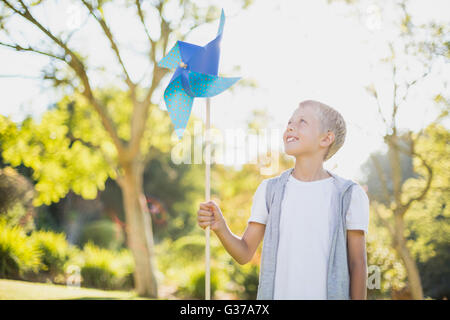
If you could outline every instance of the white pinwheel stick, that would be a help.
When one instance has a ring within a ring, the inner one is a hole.
[[[205,140],[205,197],[206,201],[210,201],[210,165],[211,151],[210,147],[211,143],[210,130],[210,98],[206,98],[206,105]],[[205,260],[206,264],[205,277],[205,300],[210,300],[210,225],[205,228],[206,243],[205,246]]]

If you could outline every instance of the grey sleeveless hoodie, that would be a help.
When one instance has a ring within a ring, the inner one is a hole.
[[[346,300],[350,299],[350,279],[347,258],[347,238],[345,213],[347,212],[350,203],[352,188],[349,188],[356,183],[351,180],[345,179],[327,170],[328,173],[334,178],[333,181],[335,187],[331,202],[334,215],[336,221],[333,233],[327,272],[327,299],[334,300]],[[269,214],[265,230],[261,259],[257,300],[274,300],[274,293],[275,277],[278,245],[279,239],[279,230],[281,210],[281,206],[284,195],[286,183],[294,168],[290,168],[278,176],[268,180],[266,191],[266,203]]]

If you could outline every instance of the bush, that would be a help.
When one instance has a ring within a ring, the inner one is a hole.
[[[86,243],[91,242],[99,247],[111,250],[118,250],[123,246],[124,242],[124,236],[123,232],[119,226],[113,222],[109,220],[104,219],[102,220],[94,221],[86,226],[81,236],[80,242],[80,246],[84,246]]]
[[[237,263],[233,262],[234,265],[233,272],[231,277],[237,285],[239,285],[241,289],[238,292],[242,299],[249,300],[255,300],[257,296],[257,292],[259,281],[259,269],[258,265],[253,264],[249,263],[245,265],[237,265]]]
[[[187,298],[201,299],[205,299],[205,270],[194,269],[189,276],[189,280],[183,285],[179,286],[179,292]],[[218,287],[219,280],[218,277],[218,271],[214,268],[210,268],[210,291],[211,297],[213,297]]]
[[[40,265],[40,252],[28,238],[22,228],[17,226],[7,227],[6,222],[0,219],[0,278],[17,279],[24,279],[26,273],[31,272],[33,273],[38,272]]]
[[[133,280],[134,262],[132,255],[128,250],[124,249],[119,252],[114,252],[103,249],[96,246],[89,241],[84,247],[82,252],[83,262],[81,268],[82,286],[109,290],[116,289],[128,289],[134,286]]]
[[[29,237],[20,226],[8,226],[5,220],[0,219],[0,278],[6,278],[20,280],[45,281],[49,279],[53,282],[64,283],[66,279],[66,268],[72,266],[80,267],[82,286],[103,289],[130,289],[134,287],[133,273],[134,269],[134,261],[130,252],[126,248],[118,252],[100,248],[89,241],[81,251],[75,246],[70,245],[67,241],[65,235],[47,231],[35,231]]]
[[[33,211],[28,209],[20,202],[16,202],[15,204],[11,206],[8,210],[1,215],[2,220],[6,223],[6,226],[19,226],[27,233],[33,231],[35,228],[33,217]]]
[[[205,255],[205,240],[203,234],[193,234],[179,238],[173,242],[171,239],[166,239],[155,246],[157,268],[160,272],[160,283],[178,287],[177,294],[188,298],[204,298],[204,281],[205,273],[204,269]],[[232,291],[235,286],[231,283],[229,274],[232,274],[232,266],[227,263],[230,257],[217,238],[210,237],[211,298],[216,291]]]
[[[12,209],[16,211],[15,213],[25,215],[28,213],[32,213],[33,209],[32,202],[35,192],[33,185],[27,178],[11,167],[8,166],[4,168],[0,168],[0,214],[10,211]],[[19,203],[23,209],[21,213],[17,208],[13,208]]]
[[[55,278],[64,276],[66,263],[68,262],[75,250],[67,241],[64,233],[55,233],[47,231],[37,231],[32,233],[30,237],[35,246],[41,253],[41,271],[47,273],[51,278],[52,282],[54,282]],[[55,281],[58,282],[62,281]]]

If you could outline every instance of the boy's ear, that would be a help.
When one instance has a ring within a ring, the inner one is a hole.
[[[335,136],[333,132],[329,130],[325,133],[321,140],[320,145],[326,147],[330,146],[334,141],[335,140]]]

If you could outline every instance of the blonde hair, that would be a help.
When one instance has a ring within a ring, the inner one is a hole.
[[[318,101],[312,100],[305,100],[300,103],[298,107],[304,107],[308,106],[313,108],[315,110],[316,114],[320,121],[320,133],[326,133],[327,131],[331,131],[335,134],[335,138],[331,145],[328,147],[327,151],[324,156],[324,161],[329,159],[341,148],[344,143],[346,135],[346,126],[345,121],[341,114],[338,111],[327,105]]]

